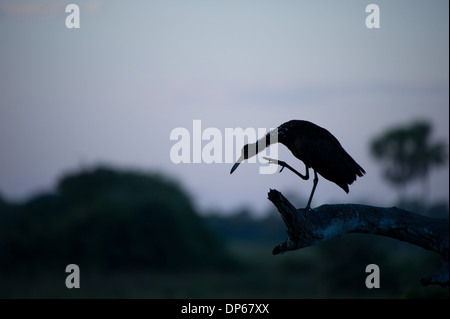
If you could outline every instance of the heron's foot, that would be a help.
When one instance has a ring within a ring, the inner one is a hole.
[[[288,166],[288,164],[283,161],[281,161],[279,160],[266,157],[264,157],[262,158],[266,160],[270,163],[268,164],[276,164],[281,166],[281,168],[279,172],[280,173],[282,172],[284,168]]]

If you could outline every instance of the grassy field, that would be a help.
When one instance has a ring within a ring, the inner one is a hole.
[[[65,285],[66,276],[65,269],[58,271],[40,271],[35,273],[17,272],[0,274],[0,298],[7,298],[277,298],[439,298],[448,298],[448,290],[437,287],[421,287],[419,278],[424,275],[422,262],[418,262],[414,255],[423,252],[414,250],[406,256],[414,258],[405,266],[405,256],[397,255],[397,259],[377,260],[381,270],[381,289],[368,289],[365,285],[365,266],[371,262],[363,257],[356,260],[348,256],[344,256],[340,259],[330,263],[330,257],[326,247],[313,247],[279,256],[271,255],[272,245],[240,244],[230,245],[230,249],[239,261],[239,266],[234,269],[181,272],[153,271],[148,270],[103,272],[95,270],[80,269],[80,289],[67,289]],[[431,264],[426,266],[431,272],[438,259],[431,253],[426,255]],[[396,272],[402,276],[395,276]]]

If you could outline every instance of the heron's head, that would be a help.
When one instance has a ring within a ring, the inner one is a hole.
[[[244,145],[241,151],[241,155],[235,163],[232,168],[230,172],[230,174],[232,174],[243,160],[250,158],[256,155],[257,153],[257,143],[251,143],[253,144],[248,144]]]

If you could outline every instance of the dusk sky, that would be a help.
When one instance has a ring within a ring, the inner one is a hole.
[[[71,1],[49,0],[0,0],[0,195],[11,200],[20,200],[41,192],[54,189],[57,179],[67,173],[102,163],[152,172],[160,172],[180,181],[202,211],[217,209],[227,211],[247,206],[261,213],[271,207],[266,195],[271,187],[277,189],[299,207],[309,195],[313,180],[303,181],[287,170],[279,174],[260,175],[257,164],[244,163],[230,176],[231,163],[172,163],[169,152],[176,142],[170,139],[171,132],[178,127],[193,132],[193,120],[201,120],[202,129],[217,128],[224,136],[226,128],[271,129],[291,119],[308,120],[328,129],[368,174],[351,184],[349,193],[321,177],[311,206],[329,203],[364,203],[381,206],[394,205],[398,194],[382,177],[382,168],[369,153],[369,142],[390,127],[408,124],[417,119],[429,120],[433,126],[433,139],[449,143],[449,4],[447,0],[420,1],[286,1],[211,1],[87,0]],[[433,171],[430,180],[431,200],[449,200],[449,171],[448,164]],[[80,6],[80,29],[67,29],[65,7],[72,2]],[[365,7],[371,3],[378,4],[380,11],[380,28],[367,28]],[[278,157],[304,173],[304,165],[281,145]],[[409,194],[416,194],[421,188],[410,187]]]

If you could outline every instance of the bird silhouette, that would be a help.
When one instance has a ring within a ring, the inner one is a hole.
[[[277,128],[269,132],[255,143],[247,144],[242,148],[241,155],[231,169],[230,174],[234,172],[241,162],[256,155],[270,145],[278,142],[286,146],[296,158],[300,159],[305,165],[306,172],[304,175],[298,172],[285,162],[275,159],[263,157],[271,163],[275,163],[282,167],[280,172],[286,167],[304,180],[309,180],[309,168],[313,169],[314,173],[313,186],[307,205],[305,209],[310,210],[311,203],[318,181],[318,174],[340,186],[347,194],[349,191],[349,185],[355,181],[357,176],[361,177],[365,174],[365,170],[347,153],[336,138],[327,130],[313,123],[303,120],[292,120],[282,124]]]

